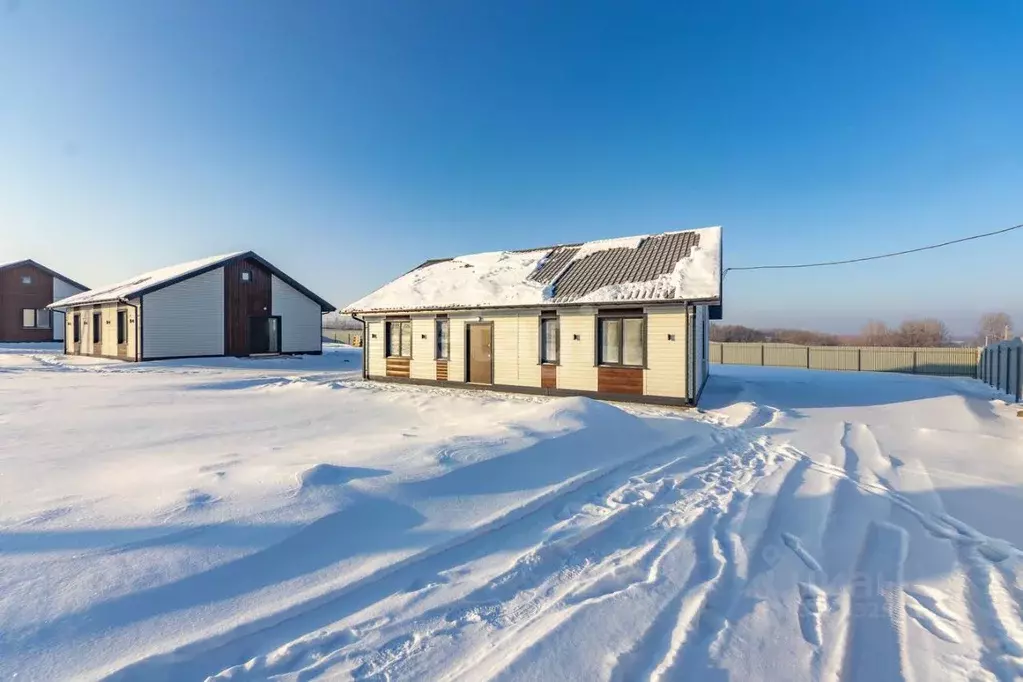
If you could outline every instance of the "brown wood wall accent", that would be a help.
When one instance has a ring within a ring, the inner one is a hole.
[[[386,376],[391,377],[395,377],[410,378],[410,358],[388,357],[386,360]]]
[[[543,364],[541,367],[541,388],[557,388],[557,366],[552,364]]]
[[[604,393],[627,394],[634,394],[643,395],[643,368],[630,368],[604,367],[600,366],[598,370],[598,392]]]
[[[436,363],[436,380],[440,381],[444,381],[448,380],[448,361],[442,360],[438,360]]]
[[[31,265],[23,265],[0,270],[0,341],[11,342],[36,342],[51,341],[53,337],[53,329],[23,329],[22,324],[22,310],[26,308],[41,309],[53,302],[53,276]],[[29,286],[22,284],[21,279],[24,274],[32,277],[32,282]]]
[[[272,315],[272,276],[269,270],[256,261],[249,259],[229,262],[224,268],[225,284],[224,288],[225,302],[225,354],[233,356],[246,356],[252,354],[249,347],[250,317],[266,317]],[[250,281],[244,283],[241,278],[243,270],[253,273]]]

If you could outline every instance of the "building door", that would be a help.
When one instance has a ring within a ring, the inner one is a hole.
[[[81,331],[82,333],[81,316],[78,312],[73,315],[72,344],[72,352],[75,354],[81,354]]]
[[[249,354],[280,353],[280,316],[261,316],[259,317],[249,317],[249,341],[248,346]]]
[[[493,326],[489,323],[484,324],[467,324],[468,351],[468,381],[472,383],[493,384],[492,370],[493,362],[492,348],[493,336]]]

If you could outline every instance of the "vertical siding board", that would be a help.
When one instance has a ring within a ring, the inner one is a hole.
[[[681,307],[655,308],[651,307],[646,310],[646,320],[647,366],[644,372],[644,393],[653,396],[685,398],[688,384],[687,369],[689,362],[686,340],[689,328],[685,309]]]
[[[368,349],[368,375],[381,377],[386,375],[386,369],[385,354],[386,350],[385,341],[385,326],[383,318],[366,318],[367,328],[366,340],[364,338],[364,347]]]
[[[269,270],[253,259],[231,261],[215,272],[220,272],[223,281],[224,335],[225,349],[221,352],[228,355],[241,356],[249,355],[250,316],[271,316],[272,304],[272,276]],[[243,270],[251,273],[251,281],[243,282],[241,278]],[[170,286],[172,290],[185,282]],[[154,293],[161,293],[166,289]]]
[[[559,315],[560,337],[560,364],[558,368],[558,387],[562,389],[596,391],[598,378],[594,355],[596,344],[595,328],[596,320],[596,310],[588,308],[562,310]]]
[[[412,346],[412,356],[410,366],[411,377],[418,379],[434,379],[436,375],[435,346],[435,316],[413,316],[411,320],[413,341]]]

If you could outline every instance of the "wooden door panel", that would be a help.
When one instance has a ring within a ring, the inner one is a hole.
[[[469,344],[469,382],[492,384],[492,347],[493,335],[492,324],[472,324],[468,326]]]

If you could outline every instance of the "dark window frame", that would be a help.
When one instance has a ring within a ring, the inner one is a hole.
[[[47,330],[52,329],[52,312],[46,309],[21,308],[21,328],[27,330],[33,329],[42,330]],[[32,312],[32,325],[25,324],[26,312]],[[40,319],[45,320],[45,326],[40,324]]]
[[[81,342],[81,325],[82,319],[80,313],[73,313],[73,327],[72,342],[77,344]]]
[[[120,346],[128,344],[128,311],[125,309],[117,309],[117,344]]]
[[[560,319],[555,311],[545,311],[541,313],[538,323],[538,364],[555,366],[560,365],[561,352],[560,335]],[[545,358],[545,351],[546,347],[544,335],[545,323],[554,322],[554,331],[555,335],[554,340],[556,358],[553,362]]]
[[[410,319],[393,319],[385,321],[385,357],[390,358],[406,358],[411,359],[413,342],[412,335],[412,323]],[[393,352],[392,343],[392,337],[391,328],[396,324],[400,326],[407,325],[409,330],[408,334],[409,342],[409,347],[406,354],[403,344],[404,335],[399,328],[398,338],[399,342],[399,348],[397,353]]]
[[[446,317],[436,317],[434,327],[435,338],[434,347],[435,360],[446,361],[450,361],[450,347],[451,343],[450,328],[450,320]],[[440,330],[443,325],[447,333],[444,336],[446,343],[443,349],[441,347],[441,337]]]
[[[606,311],[599,312],[595,319],[595,364],[599,367],[605,367],[639,369],[646,369],[648,365],[647,316],[642,310],[623,310],[619,311]],[[629,319],[640,320],[640,341],[642,353],[642,361],[638,364],[625,363],[625,321]],[[603,357],[603,326],[604,321],[616,321],[620,322],[621,330],[618,346],[619,362],[606,362]]]
[[[103,325],[102,316],[102,312],[92,312],[92,344],[102,344],[102,329]]]

